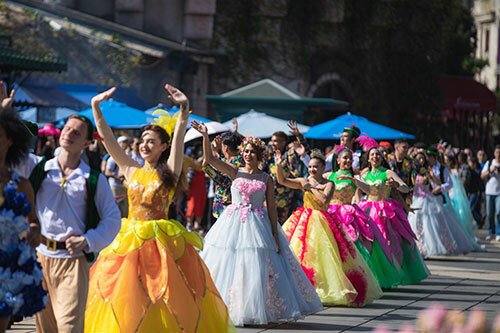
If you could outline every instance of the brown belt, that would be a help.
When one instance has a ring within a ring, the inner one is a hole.
[[[46,238],[45,236],[41,235],[41,243],[46,245],[46,246],[49,251],[63,250],[67,249],[66,248],[65,242],[57,241],[50,239]]]

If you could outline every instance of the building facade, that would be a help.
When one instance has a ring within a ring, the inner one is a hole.
[[[499,33],[500,25],[500,0],[475,0],[471,9],[475,22],[477,33],[477,44],[475,52],[476,58],[488,60],[488,64],[483,69],[480,73],[476,75],[476,79],[487,86],[492,92],[500,88],[500,60],[499,45],[500,37]]]

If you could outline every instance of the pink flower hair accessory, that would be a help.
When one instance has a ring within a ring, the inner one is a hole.
[[[263,155],[266,153],[266,145],[263,141],[258,138],[254,137],[245,137],[239,147],[239,150],[241,154],[245,148],[248,144],[250,144],[259,149],[260,149]]]

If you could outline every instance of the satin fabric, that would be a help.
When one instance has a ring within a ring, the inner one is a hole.
[[[203,241],[197,233],[189,232],[177,221],[165,219],[174,189],[163,188],[155,169],[143,168],[135,172],[129,185],[129,218],[122,219],[122,228],[112,244],[102,251],[90,272],[90,283],[85,320],[85,332],[150,332],[157,331],[180,332],[220,332],[235,331],[226,307],[217,290],[204,263],[197,253],[196,248],[203,249]]]
[[[370,269],[354,244],[344,230],[341,221],[335,220],[333,215],[327,213],[328,205],[324,205],[318,202],[313,193],[304,192],[304,206],[297,209],[286,222],[282,228],[290,242],[290,247],[298,259],[303,269],[315,288],[323,304],[333,305],[362,306],[370,303],[375,299],[381,297],[382,291]]]

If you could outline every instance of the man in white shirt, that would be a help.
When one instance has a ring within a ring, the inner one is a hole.
[[[49,302],[46,308],[36,315],[37,332],[83,332],[85,312],[88,290],[90,264],[85,254],[98,252],[110,244],[120,229],[120,213],[105,177],[101,174],[98,175],[94,201],[99,220],[95,229],[88,229],[89,223],[87,219],[88,207],[87,194],[90,171],[90,167],[80,159],[81,152],[89,145],[92,138],[93,130],[91,121],[81,116],[71,116],[62,131],[60,138],[61,153],[45,163],[43,178],[36,194],[36,213],[41,225],[42,243],[37,249],[44,276],[44,284],[49,294]]]
[[[340,146],[344,146],[350,149],[353,153],[353,162],[352,167],[354,172],[357,173],[359,172],[361,152],[360,150],[355,150],[355,141],[360,135],[360,129],[353,124],[349,127],[345,127],[341,135],[340,140]],[[337,157],[335,153],[335,149],[332,149],[331,153],[326,157],[326,163],[325,172],[331,171],[335,171],[335,161]]]
[[[486,197],[486,213],[488,224],[489,234],[486,238],[486,240],[491,240],[494,236],[496,241],[500,241],[500,145],[496,145],[494,152],[494,159],[490,161],[486,161],[481,173],[481,177],[486,183],[485,191]]]
[[[449,170],[446,166],[440,164],[437,158],[438,156],[438,151],[436,147],[430,147],[426,149],[427,160],[432,169],[432,173],[430,183],[432,189],[432,193],[440,199],[443,204],[445,200],[443,193],[447,193],[451,190],[452,186],[452,182]]]

